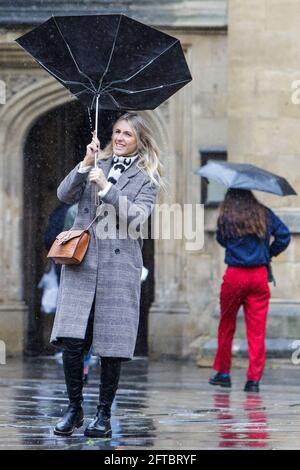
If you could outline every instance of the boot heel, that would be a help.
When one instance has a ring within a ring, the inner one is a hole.
[[[79,428],[83,426],[84,420],[80,421],[76,426],[76,428]]]

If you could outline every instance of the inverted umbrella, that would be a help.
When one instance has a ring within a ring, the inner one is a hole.
[[[236,188],[248,190],[256,190],[276,194],[282,196],[297,194],[285,178],[270,172],[251,164],[232,163],[211,161],[195,172],[205,178],[213,180],[220,183],[229,188]]]
[[[90,108],[96,108],[96,134],[98,125],[98,108],[114,110],[139,110],[154,109],[192,79],[179,40],[122,14],[110,14],[108,15],[66,16],[53,16],[45,22],[16,40],[41,66],[68,89],[81,101]]]

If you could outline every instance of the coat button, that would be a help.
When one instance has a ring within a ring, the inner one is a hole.
[[[115,249],[115,254],[119,254],[120,253],[120,249]]]
[[[89,209],[88,208],[84,208],[83,212],[84,210],[84,213],[88,213],[89,211]]]

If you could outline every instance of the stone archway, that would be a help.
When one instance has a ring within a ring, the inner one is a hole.
[[[32,85],[24,89],[7,102],[0,114],[1,127],[0,140],[1,169],[0,176],[0,246],[2,273],[0,284],[0,324],[1,338],[6,344],[7,353],[22,353],[24,336],[26,325],[27,308],[23,300],[22,249],[23,201],[23,146],[28,130],[37,117],[45,112],[50,108],[66,101],[66,92],[52,80],[46,79]]]
[[[0,251],[2,259],[2,274],[0,282],[0,324],[1,338],[6,344],[8,353],[21,353],[23,349],[23,344],[27,323],[27,307],[24,301],[24,294],[22,264],[22,236],[24,219],[23,182],[23,151],[25,141],[31,127],[38,118],[52,109],[70,101],[70,95],[58,84],[50,78],[39,81],[27,87],[8,101],[0,115],[1,124],[0,143],[1,166],[0,179]],[[152,112],[144,112],[153,127],[164,156],[170,155],[166,121],[161,110],[156,110]],[[160,242],[156,241],[156,245]]]

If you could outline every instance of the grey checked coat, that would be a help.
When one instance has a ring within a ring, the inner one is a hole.
[[[150,215],[158,189],[137,166],[135,161],[129,169],[122,174],[117,182],[102,199],[97,211],[99,218],[89,230],[91,236],[89,246],[82,263],[78,265],[63,265],[59,290],[57,309],[50,341],[58,346],[60,337],[84,338],[88,319],[95,295],[95,310],[93,334],[93,353],[102,356],[133,358],[139,319],[141,272],[142,266],[141,239],[99,239],[96,235],[97,222],[106,215],[105,210],[106,204],[112,204],[117,210],[119,196],[127,196],[127,205],[117,211],[120,225],[129,211],[128,223],[133,220],[135,211],[142,208],[146,219]],[[77,216],[72,229],[82,229],[88,226],[96,214],[95,197],[95,184],[88,181],[88,173],[78,173],[79,163],[65,178],[58,187],[57,194],[60,200],[69,204],[79,201]],[[98,165],[107,177],[112,163],[112,158],[98,161]]]

